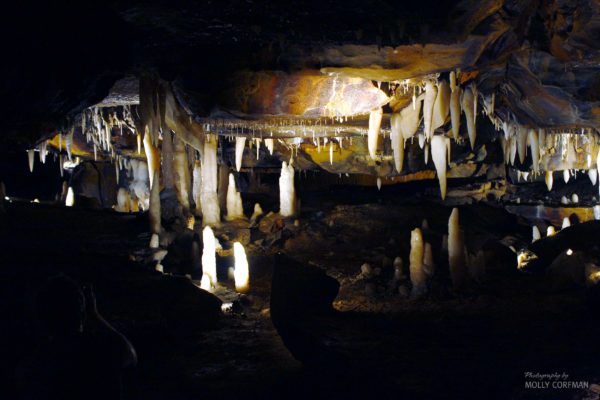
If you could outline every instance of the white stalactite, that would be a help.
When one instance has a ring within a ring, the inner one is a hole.
[[[238,242],[234,242],[233,248],[234,248],[235,267],[234,272],[234,276],[236,291],[240,293],[246,293],[249,289],[249,267],[246,255],[244,248],[242,244]]]
[[[289,165],[284,161],[282,163],[281,174],[279,179],[280,199],[280,214],[285,217],[294,216],[296,212],[296,200],[294,182],[294,170],[291,160]]]
[[[528,131],[525,127],[517,126],[517,150],[520,162],[522,166],[525,161],[527,153],[527,145]]]
[[[65,139],[66,149],[69,161],[72,161],[72,155],[73,137],[74,131],[71,129],[67,134]]]
[[[404,107],[400,113],[401,129],[404,139],[408,139],[414,136],[417,131],[419,127],[420,121],[420,116],[424,95],[420,95],[416,100],[415,107],[411,106]]]
[[[39,159],[42,164],[45,164],[47,152],[47,142],[45,139],[41,144],[40,142],[39,151]]]
[[[65,205],[68,207],[73,207],[75,202],[74,193],[73,189],[69,185],[65,201]]]
[[[444,125],[449,114],[450,110],[451,90],[449,85],[446,81],[442,80],[438,82],[437,98],[436,98],[433,111],[432,124],[432,131],[434,131],[438,128]]]
[[[465,114],[467,125],[467,129],[471,147],[472,151],[475,147],[476,137],[476,129],[474,109],[473,110],[474,102],[474,98],[473,93],[471,88],[466,88],[463,93],[462,100],[462,109]]]
[[[567,184],[570,178],[570,171],[568,170],[563,170],[563,179],[566,185],[566,182]]]
[[[234,175],[230,172],[226,199],[227,213],[227,220],[241,219],[245,217],[243,211],[243,205],[240,193],[236,190],[235,179]]]
[[[411,248],[409,257],[410,263],[409,270],[412,286],[411,297],[417,297],[424,294],[426,291],[426,275],[423,267],[424,245],[421,231],[419,228],[415,228],[411,233],[411,241],[410,239]]]
[[[382,186],[382,182],[381,177],[377,177],[376,184],[377,187],[380,192]]]
[[[157,149],[153,144],[151,134],[146,130],[143,141],[145,154],[146,156],[149,174],[149,179],[150,187],[154,186],[153,185],[153,181],[157,171],[160,169],[160,155]]]
[[[243,153],[245,148],[246,138],[247,137],[239,136],[235,138],[235,159],[236,171],[240,171],[242,167]]]
[[[33,149],[29,149],[28,151],[27,149],[28,159],[28,163],[31,174],[32,173],[34,169],[35,157],[35,150]]]
[[[436,171],[439,183],[441,196],[443,200],[445,199],[447,187],[447,142],[445,136],[435,135],[431,140],[431,150],[432,156]]]
[[[509,138],[510,148],[510,163],[513,167],[515,164],[516,157],[517,151],[517,141],[516,136],[512,136]]]
[[[383,112],[381,107],[370,112],[369,118],[368,139],[368,148],[369,154],[372,159],[375,159],[377,151],[380,132],[381,120],[382,120]]]
[[[268,139],[265,139],[265,144],[271,156],[272,154],[273,156],[274,148],[274,139],[270,138],[266,138]]]
[[[459,138],[460,128],[461,106],[460,104],[461,92],[461,88],[457,85],[456,78],[456,74],[453,70],[450,73],[450,86],[451,90],[450,107],[451,122],[452,128],[452,137],[456,140]]]
[[[588,170],[588,175],[592,185],[596,185],[598,174],[598,173],[597,169],[592,168]]]
[[[211,289],[215,287],[217,282],[216,257],[216,239],[210,226],[206,226],[203,230],[203,251],[201,260],[203,272],[202,280],[207,280]]]
[[[127,189],[120,187],[117,193],[117,204],[115,208],[115,211],[123,213],[127,213],[131,212],[130,204],[131,202],[131,198],[130,193]]]
[[[203,156],[201,168],[201,203],[203,219],[203,226],[211,225],[215,226],[220,224],[220,209],[217,191],[218,174],[217,155],[217,144],[218,137],[215,135],[206,135],[204,146]]]
[[[464,246],[463,234],[460,228],[459,221],[459,210],[454,208],[449,218],[448,231],[448,253],[450,274],[453,286],[455,289],[459,290],[464,287],[467,272],[465,263]]]
[[[436,85],[431,80],[427,80],[425,84],[425,95],[423,108],[424,128],[424,133],[428,142],[432,138],[433,132],[432,126],[434,106],[437,95],[438,90]]]
[[[404,159],[404,138],[402,133],[401,124],[401,113],[394,113],[391,117],[391,141],[395,168],[398,173],[402,172]]]
[[[539,174],[539,168],[540,154],[539,141],[538,132],[534,129],[530,129],[528,133],[528,140],[531,152],[533,170],[535,174]]]
[[[548,191],[551,191],[553,186],[553,171],[549,171],[549,170],[545,172],[545,181]]]

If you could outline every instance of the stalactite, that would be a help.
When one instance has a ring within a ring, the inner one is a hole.
[[[220,225],[220,209],[217,191],[218,170],[217,159],[217,144],[218,137],[215,135],[208,135],[204,145],[204,149],[201,170],[201,201],[203,220],[203,226],[210,225]]]
[[[550,225],[550,226],[547,227],[547,231],[546,236],[549,237],[554,236],[556,233],[555,227]]]
[[[73,189],[69,185],[67,192],[66,198],[65,201],[65,205],[68,207],[73,207],[75,203],[75,198]]]
[[[513,167],[515,164],[516,157],[517,151],[517,141],[516,136],[512,135],[509,139],[510,147],[510,163]]]
[[[551,191],[553,186],[553,171],[546,171],[545,174],[545,181],[548,191]]]
[[[400,113],[401,129],[403,135],[405,139],[409,139],[414,136],[417,131],[419,127],[420,121],[420,116],[424,95],[421,95],[416,99],[415,106],[408,106],[403,109]]]
[[[450,87],[446,81],[440,80],[438,83],[438,91],[433,110],[432,125],[431,129],[434,131],[438,128],[444,125],[449,114],[450,110],[451,91]]]
[[[447,176],[446,172],[447,168],[447,144],[445,136],[435,135],[431,140],[431,148],[432,156],[436,171],[439,183],[442,200],[444,200],[446,195],[447,185]]]
[[[31,174],[32,173],[34,169],[35,157],[35,151],[34,149],[31,149],[27,150],[28,159],[28,163]]]
[[[398,173],[402,172],[404,159],[404,139],[401,128],[401,114],[397,113],[393,113],[391,117],[391,141],[395,168]]]
[[[459,290],[464,287],[466,276],[466,271],[463,234],[460,228],[459,221],[459,210],[454,208],[449,218],[448,233],[448,251],[450,274],[453,286],[455,289]]]
[[[157,235],[161,233],[161,216],[160,193],[160,174],[158,169],[154,173],[154,178],[152,181],[150,193],[149,210],[150,228],[152,233],[157,234]]]
[[[73,129],[70,129],[67,134],[65,139],[66,149],[69,161],[72,161],[72,153],[73,139],[73,135],[74,133]]]
[[[382,108],[378,108],[370,112],[369,118],[368,139],[368,148],[369,154],[372,159],[375,159],[377,151],[379,139],[381,122],[383,114]]]
[[[161,150],[162,172],[162,180],[165,190],[174,190],[174,170],[173,166],[174,162],[173,139],[172,135],[169,131],[165,131],[163,134],[162,146]]]
[[[411,248],[409,257],[410,263],[409,269],[412,286],[411,297],[415,298],[422,295],[426,292],[426,277],[423,266],[424,248],[422,234],[420,228],[415,228],[411,233],[411,241],[410,239]]]
[[[289,165],[284,161],[282,163],[281,174],[279,179],[280,199],[280,214],[285,217],[295,216],[296,211],[296,200],[294,184],[294,170],[291,160]]]
[[[380,192],[382,186],[382,182],[381,177],[377,177],[376,184],[377,187]]]
[[[435,271],[435,265],[433,255],[432,247],[430,243],[429,242],[425,242],[424,246],[423,261],[423,269],[425,274],[430,277],[434,275]]]
[[[433,123],[433,114],[434,106],[437,95],[438,90],[434,83],[431,80],[427,80],[425,84],[425,95],[423,108],[424,128],[424,133],[428,142],[430,140],[433,134],[432,121]]]
[[[592,185],[596,185],[598,174],[598,173],[597,169],[592,168],[588,170],[588,176],[592,184]]]
[[[233,248],[234,248],[235,267],[234,272],[234,276],[236,291],[239,293],[246,293],[249,289],[249,267],[246,255],[244,248],[242,244],[238,242],[234,242]]]
[[[154,186],[153,185],[153,180],[155,176],[156,171],[159,171],[160,167],[160,155],[157,149],[153,144],[151,135],[147,129],[144,138],[143,143],[147,161],[149,176],[150,187]]]
[[[202,214],[201,201],[201,192],[202,188],[201,181],[201,163],[198,159],[194,163],[194,165],[192,177],[193,181],[192,186],[192,192],[193,200],[195,204],[195,215],[199,216]]]
[[[272,138],[268,138],[266,139],[265,140],[265,144],[268,150],[270,155],[273,155],[274,149],[274,141]]]
[[[459,138],[460,126],[461,106],[460,104],[461,92],[461,88],[457,85],[456,78],[456,74],[453,70],[450,73],[450,86],[451,90],[450,109],[451,120],[452,130],[452,137],[456,140]]]
[[[174,160],[175,182],[175,186],[179,202],[182,206],[186,215],[189,211],[190,207],[190,174],[185,143],[176,136],[174,138]]]
[[[531,152],[533,170],[535,174],[539,174],[539,167],[540,155],[539,140],[538,133],[535,129],[530,129],[528,133],[528,140]]]
[[[541,239],[541,233],[538,227],[534,225],[532,228],[532,243],[536,241]]]
[[[474,97],[471,88],[466,88],[463,93],[462,100],[462,109],[465,114],[467,124],[467,128],[471,149],[474,150],[475,146],[476,137],[476,133],[475,116],[473,108],[474,102]]]
[[[239,136],[235,138],[235,159],[236,171],[240,171],[242,166],[243,154],[245,146],[246,141],[246,137],[240,136]]]
[[[517,150],[519,158],[521,165],[523,165],[525,161],[527,153],[527,145],[528,131],[525,127],[517,126]]]
[[[128,213],[131,211],[130,207],[131,199],[129,191],[124,188],[120,187],[117,193],[117,204],[115,208],[115,211],[124,213]]]
[[[563,170],[563,179],[566,185],[566,182],[567,184],[570,178],[570,174],[569,170]]]
[[[231,220],[240,219],[244,218],[243,207],[242,203],[241,194],[236,190],[235,179],[234,175],[230,172],[229,177],[226,202],[227,208],[227,220]]]
[[[64,177],[64,164],[63,155],[61,154],[59,154],[58,160],[59,166],[59,170],[61,178]]]
[[[215,287],[217,283],[216,254],[216,239],[210,226],[206,226],[203,230],[203,251],[201,260],[203,272],[202,280],[206,279],[210,286],[209,290]]]
[[[39,159],[42,164],[45,164],[47,152],[47,141],[45,140],[41,142],[39,148]]]

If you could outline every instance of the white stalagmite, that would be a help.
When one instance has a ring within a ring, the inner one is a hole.
[[[394,113],[391,117],[391,141],[395,167],[397,172],[402,172],[404,159],[404,138],[402,133],[401,124],[401,113]]]
[[[218,174],[217,155],[217,143],[218,137],[215,135],[206,135],[201,170],[201,203],[203,218],[203,225],[216,225],[220,224],[220,209],[217,191]]]
[[[571,226],[570,219],[568,217],[564,217],[562,224],[561,230]]]
[[[431,140],[431,149],[432,157],[435,167],[439,183],[441,195],[442,199],[445,199],[447,187],[447,142],[445,137],[440,135],[435,135]]]
[[[528,139],[531,152],[533,170],[535,174],[539,173],[540,150],[538,132],[534,129],[530,129],[528,135]]]
[[[271,156],[272,154],[273,156],[274,146],[274,139],[270,138],[266,138],[268,139],[265,139],[265,144]]]
[[[242,244],[238,242],[234,242],[233,248],[234,248],[235,267],[234,272],[234,276],[236,291],[240,293],[246,293],[249,288],[249,267],[246,255],[244,248]]]
[[[65,201],[65,205],[68,207],[70,207],[74,206],[74,192],[72,188],[69,185]]]
[[[435,266],[434,261],[432,247],[430,243],[429,242],[425,242],[424,246],[423,263],[423,268],[426,275],[430,277],[434,274],[435,270]]]
[[[246,137],[240,136],[239,136],[235,138],[235,159],[236,171],[240,171],[242,166],[243,154],[245,146],[246,141]]]
[[[548,191],[551,191],[553,186],[553,171],[549,171],[549,170],[545,172],[545,181]]]
[[[281,174],[279,179],[280,199],[280,214],[285,217],[293,216],[296,212],[296,200],[294,184],[294,170],[291,160],[289,165],[284,161],[282,163]]]
[[[378,143],[379,139],[381,122],[383,114],[382,108],[381,107],[370,112],[369,118],[368,137],[368,148],[369,154],[372,159],[375,159],[377,151]]]
[[[592,168],[588,170],[588,175],[592,185],[596,185],[598,174],[598,173],[597,169]]]
[[[449,114],[450,110],[451,90],[449,85],[446,81],[442,80],[438,82],[438,89],[433,111],[432,124],[432,131],[444,125]]]
[[[466,119],[467,123],[467,129],[471,147],[472,151],[475,147],[476,135],[476,130],[474,108],[474,97],[471,88],[466,88],[463,93],[462,100],[462,109],[465,114]]]
[[[150,248],[159,248],[159,238],[158,234],[154,233],[151,236],[150,242],[149,245]]]
[[[150,228],[152,233],[156,234],[160,234],[161,228],[161,216],[160,193],[160,183],[159,176],[160,178],[159,170],[155,170],[153,181],[150,192],[149,208],[149,212]]]
[[[400,113],[401,129],[404,139],[408,139],[414,136],[418,129],[420,122],[420,114],[424,95],[420,95],[416,100],[415,107],[410,105],[404,108]]]
[[[517,150],[519,158],[520,164],[524,164],[526,158],[527,152],[527,145],[528,131],[525,127],[517,126],[516,134],[517,136]]]
[[[411,248],[409,257],[410,265],[409,270],[412,286],[411,297],[417,297],[425,293],[426,289],[426,275],[423,267],[424,245],[421,231],[419,228],[415,228],[411,233],[411,241],[410,239]]]
[[[565,183],[569,183],[568,182],[570,178],[570,171],[568,170],[563,170],[563,179]]]
[[[203,272],[202,280],[207,280],[211,288],[215,287],[217,282],[216,257],[216,239],[210,226],[206,226],[203,230],[203,251],[201,260]]]
[[[448,226],[448,254],[450,274],[453,285],[455,289],[459,290],[464,286],[467,272],[465,263],[464,246],[463,234],[461,231],[459,223],[459,210],[454,208],[450,216]]]
[[[535,224],[532,228],[532,243],[540,239],[541,239],[541,233],[539,229]]]
[[[35,150],[33,149],[29,149],[28,151],[27,149],[28,159],[28,163],[31,174],[32,173],[34,169],[35,157]]]
[[[131,201],[131,198],[130,193],[127,189],[120,187],[117,193],[117,205],[114,209],[118,212],[127,213],[131,211],[130,205]]]
[[[227,213],[227,220],[231,220],[240,219],[244,218],[243,209],[243,205],[240,193],[236,190],[235,179],[234,175],[230,172],[226,199]]]
[[[189,166],[186,147],[184,142],[176,136],[174,138],[174,162],[175,182],[175,186],[180,204],[182,205],[186,213],[190,210],[190,175]]]
[[[263,213],[263,211],[259,203],[255,203],[253,213],[250,220],[252,225]]]
[[[427,80],[425,84],[425,95],[423,108],[424,128],[424,133],[428,141],[430,140],[433,134],[433,129],[432,127],[434,106],[436,99],[438,90],[436,85],[431,80]]]
[[[149,132],[147,131],[144,136],[143,144],[148,166],[150,187],[152,187],[155,174],[160,168],[160,155],[157,149],[152,142],[152,138]]]
[[[192,176],[192,197],[195,204],[195,213],[197,216],[201,215],[201,192],[202,188],[201,183],[201,163],[198,159],[194,162],[194,166]]]
[[[579,202],[579,196],[575,193],[573,193],[571,197],[571,202],[576,204],[577,203]]]
[[[554,236],[556,232],[555,227],[551,225],[547,227],[547,231],[546,236],[549,237]]]
[[[457,85],[456,78],[456,74],[453,70],[450,73],[450,85],[451,91],[450,106],[450,110],[452,130],[452,136],[455,140],[459,138],[460,127],[461,107],[460,102],[461,92],[461,88]]]

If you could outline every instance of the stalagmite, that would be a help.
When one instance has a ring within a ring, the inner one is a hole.
[[[153,181],[155,176],[155,172],[160,169],[160,155],[157,149],[152,142],[151,136],[149,132],[146,132],[143,139],[144,148],[148,166],[150,187],[154,186],[153,185]]]
[[[460,105],[461,89],[457,84],[456,79],[456,74],[453,70],[450,73],[450,86],[451,90],[450,107],[451,122],[452,128],[452,136],[455,140],[459,138],[460,127],[461,107]]]
[[[383,112],[381,107],[370,112],[369,118],[368,139],[368,148],[369,154],[372,159],[375,159],[377,151],[380,132],[381,120],[382,120]]]
[[[548,191],[551,191],[553,186],[553,172],[551,171],[546,171],[545,176],[545,181]]]
[[[566,205],[570,204],[569,203],[569,199],[565,196],[562,196],[560,200],[561,204]]]
[[[28,157],[28,163],[31,174],[32,173],[34,169],[35,157],[35,150],[33,149],[29,149],[28,151],[27,149]]]
[[[570,174],[569,170],[563,170],[563,179],[566,185],[566,182],[567,184],[570,178]]]
[[[549,237],[554,236],[556,232],[555,227],[551,225],[547,227],[547,231],[546,236]]]
[[[420,114],[424,95],[420,95],[416,100],[416,107],[410,106],[405,107],[400,113],[400,118],[401,130],[403,135],[406,140],[414,136],[417,131],[419,127],[420,121]]]
[[[402,172],[404,159],[404,139],[401,128],[401,114],[397,113],[393,113],[391,117],[390,124],[391,122],[391,141],[395,167],[397,172]]]
[[[70,207],[74,206],[74,192],[72,188],[69,185],[65,201],[65,205],[68,207]]]
[[[282,163],[281,174],[279,179],[280,199],[280,214],[285,217],[293,216],[296,212],[296,200],[294,184],[294,170],[291,160],[289,165],[284,161]]]
[[[532,161],[533,169],[534,173],[539,173],[540,150],[539,145],[539,140],[537,131],[533,129],[530,129],[528,135],[528,139],[531,152]]]
[[[184,142],[175,136],[174,141],[174,162],[175,182],[175,186],[179,202],[182,206],[185,212],[188,213],[190,206],[190,174],[186,148]]]
[[[432,81],[428,80],[425,84],[425,95],[423,108],[424,128],[424,133],[428,141],[430,140],[433,134],[433,117],[434,105],[436,100],[438,89]]]
[[[210,225],[216,225],[220,224],[220,208],[217,191],[218,170],[217,159],[217,135],[206,135],[207,138],[204,144],[204,149],[201,170],[201,203],[203,218],[203,226]]]
[[[394,280],[397,281],[401,280],[404,276],[403,271],[403,261],[401,257],[396,257],[393,262],[394,272]]]
[[[446,81],[442,80],[438,84],[438,91],[434,106],[432,122],[432,131],[444,125],[448,116],[450,111],[451,90],[449,85]]]
[[[476,130],[474,108],[473,110],[474,102],[474,97],[471,88],[466,88],[463,93],[461,106],[466,118],[467,124],[467,129],[471,147],[472,151],[475,147],[476,135]]]
[[[234,271],[234,275],[236,291],[240,293],[246,293],[249,288],[249,267],[246,255],[244,248],[242,244],[238,242],[234,242],[233,248],[234,248],[235,267]]]
[[[571,202],[576,204],[577,203],[579,202],[579,198],[577,194],[575,193],[573,193],[571,197]]]
[[[259,203],[255,203],[253,213],[250,219],[250,223],[253,224],[263,213],[263,211]]]
[[[534,225],[532,228],[532,243],[540,239],[541,239],[541,233],[538,227]]]
[[[527,144],[528,132],[526,128],[518,125],[517,130],[517,150],[519,158],[521,165],[523,165],[525,161],[527,153]]]
[[[445,136],[435,135],[431,140],[431,152],[437,175],[440,187],[441,196],[443,200],[445,199],[447,187],[447,176],[446,172],[447,168],[447,144]]]
[[[426,291],[426,276],[423,265],[424,249],[422,234],[420,228],[415,228],[411,233],[411,241],[410,239],[411,248],[409,257],[410,263],[409,271],[410,273],[410,278],[412,285],[411,297],[417,297],[424,294]]]
[[[571,226],[570,219],[568,217],[564,217],[563,220],[561,229],[564,229]]]
[[[273,156],[274,148],[274,139],[270,138],[266,138],[268,139],[265,139],[265,144],[271,156],[272,154]]]
[[[426,275],[430,277],[434,274],[435,270],[435,266],[434,261],[432,247],[430,243],[429,242],[425,242],[424,246],[423,263],[423,269]]]
[[[243,154],[245,146],[246,141],[246,137],[240,136],[239,136],[235,138],[235,159],[236,171],[240,171],[242,166]]]
[[[203,251],[201,260],[203,272],[202,280],[206,279],[211,287],[209,288],[215,288],[217,281],[216,258],[216,239],[210,226],[206,226],[203,230]]]
[[[461,231],[459,223],[459,210],[454,208],[449,218],[448,231],[448,253],[450,274],[453,286],[455,289],[459,290],[464,286],[467,272],[465,262],[464,247],[463,234]]]
[[[597,169],[592,168],[588,170],[588,176],[592,184],[592,185],[596,185],[598,174],[598,173]]]
[[[150,192],[149,211],[150,228],[152,233],[160,234],[161,230],[161,217],[160,194],[160,183],[159,176],[160,178],[159,170],[154,171],[154,177]]]
[[[229,175],[229,183],[228,185],[226,202],[227,208],[227,220],[232,220],[244,218],[243,210],[243,206],[242,202],[241,195],[236,189],[235,182],[235,177],[231,172]]]
[[[195,213],[197,216],[201,215],[201,188],[202,190],[201,181],[201,163],[198,159],[194,162],[194,166],[192,176],[192,197],[195,204]]]
[[[159,248],[159,235],[155,233],[153,233],[150,240],[149,247],[153,249]]]

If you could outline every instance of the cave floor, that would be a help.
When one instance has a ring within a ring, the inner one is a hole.
[[[595,398],[586,390],[524,390],[524,372],[566,372],[572,380],[600,381],[594,345],[600,333],[600,326],[586,305],[584,290],[551,291],[539,277],[514,274],[515,255],[495,245],[509,236],[513,243],[526,242],[531,231],[501,209],[483,205],[461,208],[461,219],[469,249],[484,249],[492,256],[488,276],[459,296],[446,288],[443,282],[431,288],[431,296],[414,301],[398,294],[398,286],[390,286],[390,260],[401,255],[407,270],[410,231],[427,217],[429,228],[425,236],[433,243],[435,260],[444,268],[438,251],[451,209],[433,204],[394,204],[384,201],[338,205],[306,197],[298,227],[289,220],[281,231],[253,235],[246,246],[251,267],[251,291],[239,301],[242,310],[216,317],[208,313],[203,302],[186,279],[162,275],[141,266],[130,255],[147,246],[149,239],[145,216],[58,207],[42,204],[12,203],[2,224],[1,313],[3,323],[2,376],[6,378],[7,398],[13,398],[13,369],[40,338],[32,318],[32,296],[48,276],[62,271],[96,287],[100,312],[132,341],[140,357],[139,367],[126,375],[127,398],[161,399],[232,398],[480,398]],[[304,329],[313,336],[333,355],[331,364],[303,366],[287,350],[269,318],[269,297],[274,253],[282,250],[303,262],[320,267],[340,282],[340,292],[334,303],[336,314],[304,320]],[[226,281],[216,294],[227,302],[239,299]],[[380,276],[362,277],[361,265],[366,262],[381,269]],[[228,229],[227,223],[216,236]],[[369,283],[373,291],[364,290]]]

